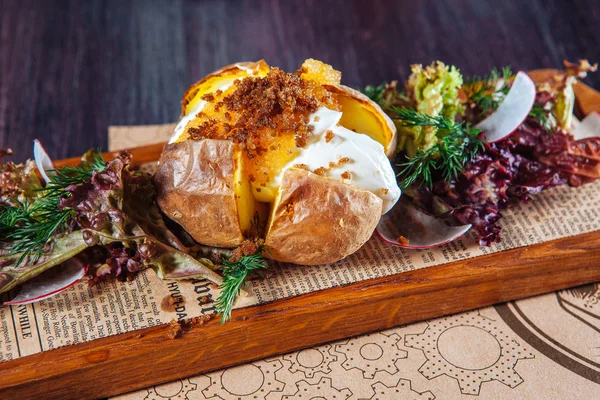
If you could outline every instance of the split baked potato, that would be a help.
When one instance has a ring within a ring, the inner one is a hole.
[[[388,158],[393,157],[396,146],[396,130],[392,122],[377,104],[359,92],[340,84],[341,74],[329,65],[310,59],[293,75],[268,66],[264,61],[233,64],[214,72],[190,87],[183,97],[181,118],[168,145],[164,148],[155,177],[158,204],[166,215],[179,224],[199,243],[220,247],[235,247],[252,236],[261,235],[269,257],[279,261],[310,265],[334,262],[358,250],[371,236],[382,214],[388,211],[399,198],[400,192]]]

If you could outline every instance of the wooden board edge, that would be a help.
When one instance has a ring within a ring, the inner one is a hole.
[[[158,143],[145,146],[142,146],[130,149],[107,152],[103,152],[104,158],[108,161],[113,160],[116,156],[118,154],[124,151],[130,152],[133,156],[132,161],[132,165],[140,165],[159,160],[162,150],[166,143]],[[72,157],[66,159],[58,160],[53,162],[56,168],[62,168],[66,166],[72,166],[80,164],[81,157]]]
[[[200,326],[182,326],[179,337],[172,340],[173,326],[163,325],[44,352],[0,364],[0,398],[84,399],[110,396],[234,365],[370,332],[561,289],[600,280],[600,231],[427,268],[360,282],[237,310],[228,324],[222,326],[217,319]]]

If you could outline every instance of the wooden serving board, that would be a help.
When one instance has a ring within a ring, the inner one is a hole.
[[[81,399],[106,397],[238,364],[374,331],[584,284],[600,280],[600,231],[589,233],[446,264],[314,292],[261,305],[235,310],[231,321],[222,326],[217,318],[203,325],[184,325],[180,335],[174,339],[169,338],[172,327],[165,325],[126,333],[28,356],[0,364],[0,398],[27,399]],[[600,93],[579,83],[576,88],[579,110],[584,114],[600,110]],[[162,145],[153,145],[131,150],[139,163],[158,159]],[[531,74],[536,78],[554,71],[542,70]],[[70,159],[58,164],[72,164],[78,159]]]

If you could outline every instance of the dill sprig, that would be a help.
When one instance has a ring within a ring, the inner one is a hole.
[[[383,96],[385,91],[386,85],[387,84],[383,83],[377,86],[371,85],[367,85],[362,92],[373,101],[379,104],[383,104]]]
[[[39,191],[43,192],[43,197],[50,198],[59,198],[69,194],[65,190],[68,186],[81,184],[90,180],[94,171],[103,171],[106,167],[107,164],[103,157],[100,148],[98,150],[94,152],[90,161],[79,166],[68,166],[58,169],[48,171],[51,177],[51,181],[47,183],[45,187],[39,189]]]
[[[265,250],[261,247],[255,254],[242,256],[238,261],[234,262],[227,260],[223,260],[223,282],[219,287],[221,292],[215,304],[216,311],[221,315],[221,324],[230,319],[233,306],[236,298],[239,294],[244,284],[246,283],[248,275],[252,272],[259,269],[266,268],[264,256],[262,254]]]
[[[14,200],[15,206],[6,206],[0,209],[0,234],[4,240],[10,242],[7,255],[21,254],[16,265],[20,265],[27,257],[31,257],[32,262],[39,260],[45,246],[55,234],[65,230],[68,223],[75,213],[71,208],[60,208],[60,199],[71,195],[65,188],[72,185],[79,185],[90,180],[94,171],[102,171],[106,167],[106,163],[98,151],[90,162],[78,167],[68,167],[49,171],[52,179],[45,187],[37,189],[39,193],[33,202]]]
[[[434,145],[425,150],[419,150],[415,156],[398,165],[402,168],[398,174],[400,188],[406,189],[414,184],[425,185],[429,187],[433,186],[433,177],[434,171],[440,171],[444,180],[449,181],[456,178],[464,169],[464,165],[474,158],[476,154],[484,148],[483,140],[478,136],[480,130],[461,123],[457,124],[451,120],[440,115],[432,116],[405,108],[392,108],[396,118],[406,127],[433,127],[437,129],[436,135],[439,139]]]
[[[46,243],[51,239],[55,232],[64,229],[67,223],[74,213],[69,209],[58,209],[58,201],[51,200],[47,201],[37,200],[30,204],[26,202],[16,202],[17,206],[4,208],[0,213],[0,233],[7,240],[11,242],[8,255],[21,254],[16,265],[20,265],[28,256],[32,257],[32,261],[35,262],[39,259]]]
[[[481,112],[484,116],[491,111],[496,110],[502,100],[509,90],[507,83],[512,76],[512,72],[510,66],[506,66],[499,70],[495,68],[488,75],[481,77],[475,76],[466,80],[462,87],[467,98],[467,102],[476,104],[481,108]],[[497,83],[502,79],[502,84],[497,88]]]

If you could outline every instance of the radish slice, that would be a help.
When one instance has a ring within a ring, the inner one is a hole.
[[[10,301],[3,303],[9,305],[14,305],[27,304],[43,300],[53,296],[65,290],[79,281],[85,274],[85,268],[82,262],[75,257],[66,261],[59,266],[50,269],[23,284],[20,291],[16,297]]]
[[[600,114],[596,112],[592,112],[586,116],[583,120],[575,125],[570,133],[574,136],[575,140],[579,140],[594,137],[600,137]]]
[[[526,73],[520,71],[516,75],[511,88],[498,107],[490,116],[476,125],[475,128],[481,129],[485,134],[485,140],[490,143],[494,143],[507,137],[519,127],[529,114],[535,100],[536,92],[535,84]]]
[[[453,241],[467,232],[471,227],[471,225],[466,225],[453,227],[447,225],[441,220],[426,214],[416,208],[408,201],[401,198],[392,209],[387,214],[383,215],[376,229],[377,234],[387,243],[396,246],[409,249],[424,249],[441,245]]]
[[[38,139],[34,139],[34,145],[33,150],[35,163],[40,173],[44,179],[47,183],[51,180],[48,175],[47,171],[55,169],[52,160],[47,153],[43,147]]]
[[[571,123],[570,128],[569,126],[570,131],[575,131],[573,130],[577,129],[578,125],[582,123],[581,122],[574,114],[571,117]]]

